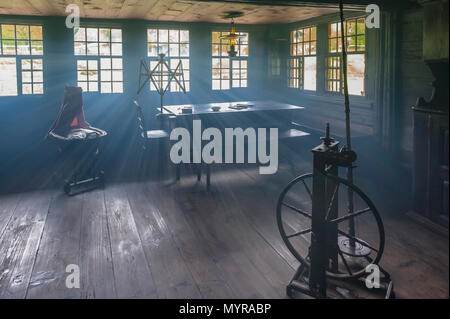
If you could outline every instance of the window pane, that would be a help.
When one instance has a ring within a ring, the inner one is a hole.
[[[41,71],[33,71],[33,82],[35,82],[42,83],[43,81],[43,72]]]
[[[102,82],[101,85],[101,93],[109,93],[113,92],[111,90],[111,82]]]
[[[122,81],[122,71],[120,70],[115,70],[113,71],[112,72],[112,80],[115,81]]]
[[[179,45],[177,44],[170,44],[169,49],[169,55],[172,56],[179,56],[180,51],[179,50]]]
[[[120,29],[112,29],[111,32],[111,38],[112,42],[122,42],[122,30]]]
[[[94,42],[98,41],[98,29],[96,28],[88,28],[86,29],[87,33],[87,41],[94,41]]]
[[[17,96],[17,77],[16,62],[16,58],[0,58],[0,96]]]
[[[77,80],[80,81],[87,81],[87,71],[83,70],[83,71],[78,70],[80,71],[77,71]]]
[[[215,90],[220,90],[220,80],[212,80],[212,89]]]
[[[100,43],[100,55],[104,56],[108,56],[111,55],[111,50],[110,43]]]
[[[86,41],[86,29],[84,28],[74,28],[74,40],[77,41]]]
[[[358,95],[365,95],[364,83],[365,73],[365,54],[349,54],[348,57],[348,88],[349,94]]]
[[[81,87],[83,92],[87,92],[88,91],[87,82],[78,82],[77,85],[79,87]]]
[[[111,40],[111,30],[109,29],[99,29],[99,41],[102,42],[110,42]]]
[[[25,71],[23,72],[22,73],[22,82],[29,83],[31,83],[32,82],[31,71]]]
[[[15,55],[16,53],[15,40],[3,40],[2,42],[3,54],[6,55]]]
[[[224,90],[226,90],[230,88],[230,82],[227,80],[222,80],[221,83],[221,88]]]
[[[92,55],[90,56],[98,55],[98,42],[89,42],[91,43],[87,43],[87,55]]]
[[[112,61],[112,68],[115,69],[122,69],[122,59],[120,58],[113,58]]]
[[[75,42],[74,45],[74,54],[77,55],[86,55],[86,46],[84,42]]]
[[[98,68],[98,64],[97,60],[88,60],[88,69],[91,70],[97,70]]]
[[[307,90],[316,90],[316,57],[305,57],[304,60],[304,89]]]
[[[30,26],[31,41],[32,40],[43,40],[42,30],[42,26]]]
[[[33,70],[43,70],[43,60],[41,59],[33,59]]]
[[[43,83],[36,83],[34,84],[33,85],[33,93],[36,94],[43,94],[44,92]]]
[[[180,56],[186,57],[189,56],[189,44],[181,44],[180,47]]]
[[[32,84],[30,83],[26,83],[28,84],[22,84],[22,94],[26,95],[28,94],[32,94]]]
[[[88,90],[91,92],[97,92],[98,90],[98,82],[88,82]]]
[[[147,32],[148,42],[156,43],[157,41],[157,30],[155,29],[148,29]]]
[[[93,81],[97,82],[98,78],[98,71],[96,70],[89,70],[88,73],[88,80],[89,82]]]
[[[43,55],[43,41],[31,41],[31,54],[34,55]]]
[[[107,70],[109,71],[102,70],[101,73],[101,81],[111,81],[111,71]]]
[[[121,82],[113,82],[113,93],[123,93],[123,83]]]
[[[5,39],[15,39],[15,26],[13,25],[8,25],[2,24],[2,29],[1,27],[2,33],[2,38]]]
[[[160,29],[159,32],[159,37],[158,41],[161,42],[169,43],[168,42],[168,30],[164,30]]]
[[[184,43],[188,43],[189,41],[189,31],[185,30],[181,30],[180,33],[180,42]]]
[[[169,42],[179,42],[179,30],[169,30]]]
[[[21,62],[21,66],[22,70],[31,70],[31,60],[29,59],[22,59]]]
[[[29,30],[29,26],[25,25],[17,25],[16,28],[16,38],[19,39],[27,39],[27,41],[30,37]]]
[[[87,69],[87,61],[85,60],[78,60],[77,63],[77,67],[79,70],[81,69],[85,70],[83,69]]]
[[[157,44],[155,43],[148,43],[148,56],[155,57],[157,57],[158,53],[157,55]]]

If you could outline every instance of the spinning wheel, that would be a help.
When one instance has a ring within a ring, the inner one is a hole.
[[[328,236],[334,236],[336,240],[328,238],[328,250],[329,260],[326,272],[327,277],[344,279],[349,278],[356,278],[366,274],[366,267],[371,264],[378,264],[383,252],[385,239],[383,223],[376,208],[368,197],[357,187],[348,181],[328,173],[325,177],[327,193],[325,220]],[[313,174],[305,174],[295,178],[285,187],[278,198],[277,209],[277,221],[279,230],[283,240],[289,250],[301,264],[310,267],[311,238],[312,230]],[[353,200],[353,212],[348,212],[348,195],[349,188],[352,192]],[[349,226],[354,222],[355,228]]]
[[[327,122],[325,137],[321,137],[322,143],[313,149],[313,173],[297,177],[284,188],[279,197],[276,210],[278,227],[283,240],[289,250],[301,264],[287,287],[287,293],[290,297],[293,291],[298,291],[316,298],[326,298],[328,287],[327,280],[350,279],[361,282],[364,274],[372,270],[368,266],[378,266],[383,252],[385,241],[384,228],[380,215],[371,200],[357,187],[353,183],[353,164],[357,157],[351,146],[350,109],[347,74],[347,56],[344,32],[341,32],[340,38],[342,47],[341,53],[346,132],[346,145],[339,150],[339,142],[330,137],[330,128]],[[386,293],[384,298],[392,298],[393,294],[393,284],[389,274],[383,268],[377,267],[384,275]],[[343,1],[339,0],[340,29],[345,31]],[[346,168],[346,179],[339,178],[339,167]],[[378,271],[377,280],[381,279]],[[337,285],[331,285],[337,289]]]

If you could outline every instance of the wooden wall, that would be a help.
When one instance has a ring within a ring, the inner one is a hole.
[[[423,29],[423,9],[419,9],[421,8],[402,12],[400,16],[401,30],[399,60],[400,88],[399,104],[398,111],[400,116],[398,126],[399,141],[400,153],[402,157],[402,162],[409,170],[412,166],[413,138],[412,121],[413,117],[411,107],[415,104],[418,97],[422,96],[428,99],[431,95],[431,83],[433,79],[431,72],[424,62],[422,49],[423,37],[422,33]]]

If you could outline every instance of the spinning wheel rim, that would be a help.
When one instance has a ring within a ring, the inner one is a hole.
[[[382,220],[374,204],[362,190],[353,184],[344,179],[334,175],[328,174],[325,176],[333,180],[337,183],[341,183],[345,186],[350,187],[370,208],[372,215],[375,219],[378,228],[379,240],[378,248],[376,252],[376,257],[372,260],[368,260],[370,264],[378,265],[380,261],[384,250],[385,240],[385,234]],[[313,173],[308,173],[299,176],[290,181],[281,192],[278,198],[276,211],[277,217],[277,223],[279,231],[284,242],[288,249],[298,261],[305,265],[309,268],[311,263],[307,259],[300,255],[290,241],[288,235],[287,235],[283,225],[282,212],[283,200],[293,186],[308,178],[313,178]],[[344,279],[356,278],[360,277],[366,273],[365,269],[367,266],[362,269],[352,274],[346,273],[334,273],[327,270],[326,275],[331,278]]]

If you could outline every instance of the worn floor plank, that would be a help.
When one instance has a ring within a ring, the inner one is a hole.
[[[10,194],[0,195],[0,237],[1,237],[7,225],[17,206],[18,205],[21,198],[21,194],[19,193],[15,193],[17,194]]]
[[[176,200],[175,194],[177,191],[173,188],[156,187],[150,184],[146,188],[150,195],[155,198],[164,198],[164,200],[158,200],[156,203],[169,226],[171,233],[178,248],[198,287],[203,298],[234,298],[236,297],[226,280],[221,270],[213,257],[211,250],[203,238],[199,233],[187,220],[179,204]]]
[[[104,190],[100,189],[81,195],[84,201],[82,212],[80,249],[81,261],[80,269],[81,275],[81,298],[113,298],[117,297],[114,276],[108,220],[105,204]]]
[[[36,253],[40,244],[42,234],[46,220],[52,196],[52,191],[37,191],[24,194],[23,198],[14,210],[14,214],[7,225],[0,239],[0,296],[3,298],[24,298],[26,294],[29,284],[36,258]]]
[[[107,212],[112,254],[116,292],[119,298],[158,298],[157,289],[147,260],[131,209],[125,189],[119,185],[111,185],[105,189],[105,200]]]
[[[80,242],[81,220],[83,202],[83,198],[79,196],[68,197],[62,191],[58,191],[50,206],[42,237],[36,257],[36,260],[26,298],[81,298],[81,293],[80,289],[69,289],[66,285],[66,279],[69,273],[66,273],[66,266],[74,264],[80,266]]]
[[[156,284],[158,288],[158,295],[162,298],[200,298],[200,292],[175,243],[166,220],[162,215],[158,208],[153,203],[159,199],[152,196],[146,189],[142,183],[137,184],[127,184],[126,187],[130,204],[145,254],[149,263],[153,273],[157,274],[154,278]]]
[[[249,256],[249,252],[242,240],[242,233],[234,234],[230,223],[227,223],[226,218],[230,221],[235,218],[230,213],[228,209],[227,204],[219,201],[204,190],[205,185],[199,185],[196,196],[196,188],[188,187],[184,186],[194,183],[193,178],[186,178],[180,183],[180,187],[184,187],[189,193],[189,195],[178,194],[178,201],[182,207],[187,219],[198,232],[202,235],[209,246],[213,255],[224,275],[228,283],[238,297],[239,298],[280,298],[283,293],[273,288],[264,276],[253,263]]]

